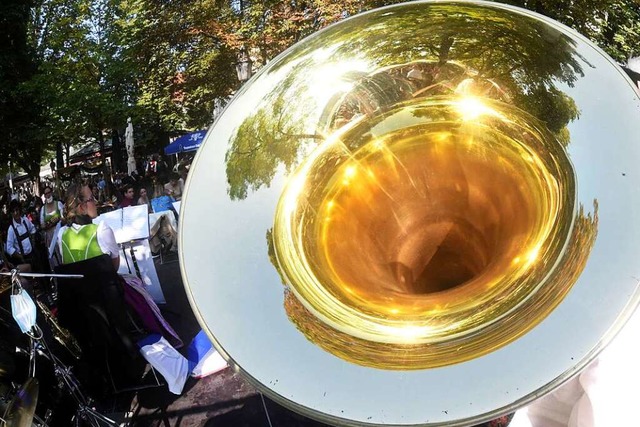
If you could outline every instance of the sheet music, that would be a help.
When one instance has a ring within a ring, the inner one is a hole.
[[[107,225],[113,230],[116,240],[116,242],[120,243],[119,236],[122,232],[122,208],[117,210],[110,211],[102,214],[93,220],[93,223],[98,224],[103,222]]]
[[[104,213],[93,220],[93,223],[98,224],[103,222],[109,226],[114,232],[116,243],[122,243],[140,239],[145,239],[149,237],[149,228],[148,209],[145,204],[140,206],[133,206]]]
[[[139,239],[145,239],[149,237],[149,226],[148,209],[147,205],[142,205],[138,206],[133,206],[122,209],[122,224],[123,236],[122,234],[123,241],[129,241]]]

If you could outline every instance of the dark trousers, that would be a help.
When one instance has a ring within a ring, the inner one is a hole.
[[[32,253],[23,256],[23,259],[20,258],[19,255],[15,254],[13,255],[9,255],[8,258],[9,262],[16,266],[20,264],[31,264],[32,262]]]

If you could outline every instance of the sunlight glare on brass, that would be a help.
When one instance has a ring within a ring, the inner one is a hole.
[[[637,177],[640,100],[631,82],[615,62],[583,36],[541,15],[497,2],[445,1],[408,2],[355,15],[310,35],[262,66],[236,92],[209,130],[190,171],[180,215],[180,264],[187,293],[199,321],[219,353],[259,390],[278,403],[325,423],[338,425],[473,426],[511,412],[563,384],[597,357],[629,318],[640,301],[640,229],[634,216],[640,205]]]
[[[274,240],[277,258],[291,289],[308,311],[331,328],[360,340],[392,346],[422,345],[425,352],[434,352],[429,344],[440,343],[442,349],[437,359],[405,361],[397,369],[416,369],[469,359],[511,341],[541,320],[550,307],[535,303],[540,285],[558,258],[570,234],[575,211],[573,171],[561,145],[531,116],[499,101],[455,94],[405,102],[378,116],[364,116],[327,138],[299,168],[283,194],[275,217]],[[513,325],[494,325],[525,303],[536,306],[530,317]],[[565,293],[571,284],[562,282],[544,284],[559,294]],[[389,365],[377,355],[365,361],[369,366]],[[476,333],[493,325],[496,334]],[[487,346],[477,346],[477,341],[492,340]],[[358,351],[357,345],[344,352]]]

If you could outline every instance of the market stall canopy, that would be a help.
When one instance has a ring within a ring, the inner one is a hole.
[[[100,145],[98,141],[92,142],[86,145],[69,157],[69,164],[73,164],[81,162],[95,157],[100,154]],[[105,151],[105,155],[110,155],[112,148],[112,139],[106,139],[104,145]]]
[[[168,155],[176,154],[184,152],[196,151],[201,144],[206,134],[206,130],[201,130],[186,134],[178,138],[170,144],[165,147],[164,150],[165,154]]]

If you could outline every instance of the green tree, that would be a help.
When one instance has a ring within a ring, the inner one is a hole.
[[[0,4],[0,125],[3,130],[3,137],[0,143],[5,161],[10,159],[32,177],[38,177],[43,150],[47,143],[41,131],[43,122],[43,107],[30,85],[30,81],[37,72],[38,62],[35,54],[29,43],[28,33],[31,3],[27,1],[6,0]]]
[[[269,186],[279,165],[283,165],[287,171],[290,171],[296,160],[303,141],[309,139],[321,139],[320,135],[304,135],[301,124],[296,122],[296,114],[290,109],[284,97],[280,96],[269,106],[260,109],[241,124],[234,137],[232,146],[226,154],[226,168],[229,187],[228,193],[232,200],[241,200],[246,198],[248,190],[254,191],[263,186]]]
[[[75,81],[75,60],[67,55],[69,51],[74,52],[83,40],[82,22],[83,16],[81,4],[74,0],[47,0],[36,3],[31,12],[30,35],[31,42],[39,62],[38,72],[31,80],[30,85],[35,93],[40,94],[42,103],[46,106],[46,125],[48,137],[52,144],[63,147],[68,159],[71,146],[82,143],[88,132],[88,123],[77,103],[79,85]]]
[[[40,0],[33,9],[31,19],[31,43],[37,55],[40,64],[38,72],[30,81],[33,91],[41,94],[41,102],[46,106],[47,134],[50,142],[64,145],[68,153],[70,146],[91,139],[97,140],[104,149],[105,133],[110,134],[112,129],[125,127],[127,113],[134,102],[136,75],[121,46],[119,20],[121,13],[120,2],[109,0]]]
[[[135,143],[147,145],[149,150],[160,149],[169,142],[169,137],[174,136],[184,129],[192,129],[206,127],[211,123],[215,100],[224,97],[228,97],[237,86],[234,68],[235,55],[215,38],[198,30],[202,22],[212,17],[218,9],[215,3],[194,1],[190,2],[181,1],[167,2],[156,0],[133,0],[122,4],[122,13],[118,23],[122,56],[129,62],[128,68],[136,71],[134,80],[135,86],[132,99],[134,121],[143,129]]]
[[[605,12],[604,17],[600,23],[599,31],[591,37],[598,44],[610,55],[619,62],[624,64],[631,57],[640,56],[640,2],[633,0],[618,0],[610,5]]]
[[[226,99],[240,87],[235,70],[238,53],[243,46],[250,54],[257,70],[294,43],[334,22],[370,9],[399,1],[361,0],[266,1],[234,0],[212,2],[207,0],[35,0],[23,1],[5,0],[0,7],[2,54],[0,58],[0,118],[5,136],[1,143],[7,154],[34,177],[43,155],[59,144],[68,148],[90,138],[104,142],[105,136],[124,128],[127,116],[132,116],[137,129],[136,142],[151,151],[166,145],[170,137],[188,129],[202,128],[210,125],[216,99]],[[640,5],[634,0],[505,0],[511,4],[518,5],[554,18],[588,36],[620,63],[640,53]],[[454,14],[441,22],[452,30],[451,36],[424,41],[423,49],[444,63],[452,55],[460,59],[475,55],[483,59],[474,64],[486,78],[498,78],[495,67],[487,67],[510,54],[512,29],[503,28],[493,41],[481,34],[486,45],[466,41],[453,31],[458,23]],[[546,82],[525,82],[529,74],[506,67],[514,84],[529,86],[527,94],[537,93],[545,102],[535,104],[541,113],[564,104],[568,115],[551,126],[558,135],[564,133],[562,124],[576,116],[569,103]],[[548,51],[541,59],[553,67],[553,62],[564,63],[566,52]],[[550,77],[563,79],[577,71],[571,66],[555,70],[547,69]],[[520,64],[510,66],[528,70],[524,57]],[[519,103],[532,97],[516,97]]]
[[[559,0],[499,0],[502,2],[522,7],[537,12],[554,19],[574,29],[584,35],[597,44],[618,62],[623,63],[632,55],[640,55],[640,4],[635,0],[575,0],[570,2]]]

